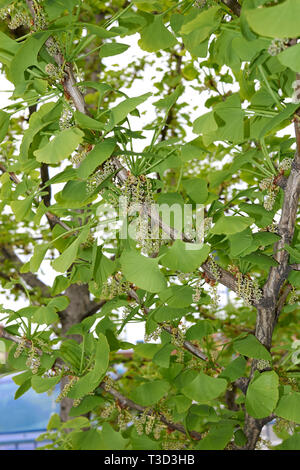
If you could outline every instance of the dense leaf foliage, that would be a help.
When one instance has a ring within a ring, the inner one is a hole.
[[[275,419],[275,431],[282,440],[281,449],[300,449],[299,303],[300,271],[299,199],[300,189],[300,99],[299,2],[258,0],[165,0],[101,1],[1,0],[0,59],[3,73],[12,86],[11,103],[0,111],[1,181],[0,277],[4,293],[16,299],[23,298],[24,308],[11,310],[2,305],[0,335],[7,346],[9,368],[22,373],[15,378],[18,385],[17,398],[32,387],[37,394],[50,391],[61,382],[61,415],[52,415],[45,436],[53,442],[46,448],[87,449],[253,449],[264,443],[260,436],[263,425]],[[130,332],[137,322],[145,326],[145,342],[134,344],[124,340],[124,331]]]

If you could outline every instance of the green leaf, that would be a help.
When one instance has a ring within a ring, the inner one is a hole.
[[[30,260],[30,271],[34,273],[38,270],[45,256],[47,251],[49,248],[49,244],[42,244],[40,245],[36,245],[34,249],[34,253],[31,259]]]
[[[100,49],[99,54],[100,58],[108,57],[117,55],[122,53],[126,51],[130,46],[126,44],[118,43],[107,43],[103,45],[102,45]]]
[[[233,382],[237,379],[243,376],[245,373],[247,363],[244,357],[243,356],[239,356],[227,365],[220,375],[220,377],[223,377],[227,379],[231,382]]]
[[[235,422],[226,421],[224,420],[212,425],[208,433],[200,442],[196,447],[197,450],[223,450],[231,439],[233,435],[234,428],[236,424]]]
[[[95,280],[99,286],[101,286],[116,269],[116,265],[115,262],[103,255],[101,247],[97,247],[97,250],[94,261],[93,274]]]
[[[247,439],[242,429],[238,429],[238,430],[234,432],[234,442],[237,446],[242,447],[246,445]]]
[[[70,417],[74,417],[82,415],[87,413],[93,410],[103,404],[104,401],[102,397],[96,396],[90,396],[88,395],[82,400],[78,406],[71,408],[69,415]]]
[[[80,416],[82,417],[77,417],[73,419],[63,422],[61,426],[62,429],[81,429],[85,427],[88,427],[90,424],[89,420],[85,417]]]
[[[198,320],[196,325],[191,326],[187,331],[185,336],[188,341],[196,340],[200,342],[202,338],[211,334],[215,331],[210,321],[206,320]]]
[[[19,222],[25,220],[27,216],[30,212],[33,200],[33,196],[28,196],[28,197],[22,200],[18,200],[14,201],[11,202],[11,208],[15,216],[16,221]]]
[[[221,11],[219,6],[213,6],[208,9],[204,11],[199,13],[194,19],[188,22],[183,25],[180,32],[185,35],[192,33],[192,32],[197,31],[197,42],[199,43],[203,41],[208,38],[213,31],[218,27],[221,21],[221,15],[217,14]]]
[[[57,271],[63,273],[68,270],[72,263],[75,261],[80,244],[84,242],[88,235],[89,231],[86,227],[80,234],[71,244],[59,257],[52,261],[51,266]]]
[[[180,95],[184,92],[184,88],[183,85],[178,85],[173,93],[172,93],[168,95],[164,98],[157,101],[153,103],[157,108],[161,109],[165,109],[169,110],[174,106],[178,99]]]
[[[195,120],[193,124],[193,131],[194,133],[203,135],[208,133],[212,133],[218,129],[218,126],[215,119],[214,112],[209,112],[202,115]]]
[[[75,111],[74,116],[75,121],[77,125],[81,127],[83,129],[89,129],[103,131],[105,128],[104,124],[89,116],[85,114],[78,111]]]
[[[265,36],[275,38],[292,38],[300,36],[300,25],[298,20],[300,13],[300,3],[294,0],[287,0],[282,3],[275,6],[264,8],[258,8],[250,9],[245,12],[249,25],[254,31],[262,36]]]
[[[276,116],[272,117],[262,129],[259,135],[259,139],[263,138],[266,135],[271,131],[276,130],[278,126],[280,126],[283,122],[287,120],[287,125],[291,124],[290,123],[289,119],[291,116],[297,109],[299,105],[297,104],[292,103],[288,103],[284,110],[277,114]]]
[[[124,251],[120,259],[122,271],[127,280],[133,283],[140,288],[154,293],[159,292],[166,288],[167,284],[165,279],[158,267],[158,259],[148,258],[134,251]]]
[[[192,140],[185,144],[181,147],[181,156],[183,161],[186,162],[196,158],[200,159],[204,158],[207,154],[207,150],[204,145],[201,137],[197,137],[197,138]]]
[[[137,344],[134,349],[134,353],[140,357],[142,357],[148,359],[152,359],[155,354],[157,353],[160,348],[161,347],[157,344],[147,343],[140,343],[142,344]]]
[[[80,26],[85,26],[89,32],[98,36],[99,38],[104,39],[105,39],[117,36],[118,35],[116,32],[107,30],[106,29],[102,27],[97,25],[98,24],[84,23],[80,22],[79,25]]]
[[[70,155],[78,146],[81,142],[84,135],[82,131],[77,128],[70,128],[62,131],[52,140],[43,147],[33,152],[36,157],[37,161],[50,164],[55,164],[70,156]]]
[[[98,333],[98,339],[96,343],[95,360],[95,364],[93,370],[89,372],[77,381],[68,394],[69,397],[74,399],[81,398],[86,395],[93,390],[99,385],[105,374],[109,365],[109,356],[110,350],[107,339],[102,333]]]
[[[206,201],[208,197],[208,193],[207,184],[206,180],[199,178],[190,178],[192,179],[185,180],[184,179],[182,183],[184,188],[188,195],[192,200],[198,204],[204,204]]]
[[[252,265],[257,266],[265,270],[267,270],[272,266],[277,266],[277,262],[271,257],[257,251],[257,252],[249,254],[241,259],[251,263]]]
[[[18,374],[13,376],[12,375],[12,379],[16,385],[21,385],[30,378],[31,380],[32,374],[31,370]]]
[[[253,239],[256,244],[258,244],[258,246],[268,246],[273,244],[277,242],[280,238],[280,236],[274,233],[265,231],[266,232],[258,232],[253,234]]]
[[[61,197],[63,201],[67,201],[71,205],[72,203],[81,202],[88,198],[88,194],[87,189],[86,182],[81,181],[77,181],[71,180],[73,181],[68,181],[64,187],[62,193],[61,192]]]
[[[176,45],[177,41],[175,37],[165,26],[161,15],[155,15],[151,24],[142,29],[141,34],[140,32],[141,37],[138,43],[141,48],[142,49],[148,52],[154,52],[172,47]]]
[[[200,372],[192,381],[184,386],[181,391],[184,395],[193,400],[199,403],[205,403],[209,402],[213,400],[225,392],[227,385],[227,380],[220,378],[214,378],[207,375],[202,372]]]
[[[300,433],[298,432],[286,439],[279,445],[274,448],[276,450],[292,450],[290,451],[300,450]]]
[[[269,352],[260,342],[254,335],[250,334],[243,339],[239,339],[233,342],[233,347],[235,351],[245,356],[252,358],[259,359],[263,359],[269,361],[272,359],[271,355]]]
[[[43,128],[48,126],[52,122],[58,120],[61,114],[62,108],[62,103],[57,103],[52,102],[44,104],[36,111],[30,116],[28,129],[25,130],[21,144],[20,149],[20,159],[25,162],[28,158],[28,154],[29,150],[34,138]]]
[[[71,437],[73,448],[76,450],[102,450],[100,432],[96,429],[89,429],[89,430],[81,432],[80,431],[75,433],[73,432]]]
[[[61,379],[61,377],[59,376],[47,378],[43,378],[40,376],[34,375],[31,380],[32,386],[33,389],[38,393],[43,393],[48,391],[54,387]]]
[[[289,282],[295,287],[300,287],[300,272],[295,271],[291,271],[288,277]]]
[[[242,232],[237,233],[229,236],[228,238],[230,243],[230,253],[233,258],[235,258],[242,254],[245,251],[252,245],[253,241],[252,233],[250,229],[248,228]]]
[[[60,416],[56,413],[54,413],[51,417],[49,421],[47,426],[47,430],[59,429],[61,425],[61,421]]]
[[[174,320],[175,319],[182,318],[184,315],[189,313],[189,310],[186,308],[172,308],[167,306],[161,305],[163,306],[160,306],[155,310],[154,317],[157,322],[170,321]]]
[[[24,381],[16,391],[14,397],[15,401],[16,400],[26,393],[31,387],[32,386],[31,382],[31,378],[29,378],[25,381]]]
[[[100,165],[108,159],[111,155],[115,147],[116,143],[115,139],[107,139],[102,142],[96,145],[88,154],[80,165],[78,169],[78,176],[85,179]]]
[[[33,320],[37,323],[41,325],[42,324],[50,325],[59,321],[59,317],[54,308],[52,307],[46,306],[41,306],[34,314],[33,316]]]
[[[255,378],[251,381],[248,387],[246,397],[246,408],[248,413],[252,416],[259,419],[266,417],[272,413],[276,406],[279,397],[279,393],[278,389],[279,381],[278,375],[273,371],[262,372],[257,378]]]
[[[153,359],[153,363],[157,364],[159,367],[168,368],[170,364],[170,360],[172,351],[174,351],[174,345],[170,343],[166,343],[154,356]]]
[[[190,306],[193,302],[193,289],[189,286],[182,285],[184,286],[171,286],[160,292],[159,295],[160,299],[164,302],[170,307],[177,308],[182,308]]]
[[[288,395],[283,395],[280,399],[277,407],[274,413],[278,416],[293,422],[300,424],[300,392],[293,392]]]
[[[59,297],[52,298],[48,304],[48,308],[49,307],[53,308],[58,311],[62,311],[66,309],[68,306],[70,302],[69,298],[65,296],[57,296]]]
[[[218,129],[215,134],[215,140],[223,140],[238,144],[244,140],[244,112],[241,107],[240,97],[236,93],[228,98],[223,102],[215,106],[214,110],[215,114],[216,121],[218,122],[217,118],[221,119],[222,123],[218,124]]]
[[[68,181],[72,180],[77,179],[78,174],[76,169],[75,168],[67,167],[66,169],[52,177],[46,184],[46,186],[59,183]]]
[[[128,443],[128,439],[123,438],[121,432],[118,432],[113,429],[110,424],[106,423],[102,423],[102,428],[100,432],[94,429],[79,434],[74,436],[72,440],[76,448],[80,450],[123,450],[127,447]]]
[[[34,65],[38,65],[37,60],[37,56],[41,48],[51,33],[49,30],[45,32],[39,32],[32,35],[23,42],[21,46],[18,50],[16,54],[11,63],[10,70],[10,74],[12,81],[16,84],[24,81],[24,73],[28,67]]]
[[[222,215],[210,231],[211,233],[216,234],[224,234],[229,235],[237,233],[242,232],[248,227],[254,223],[254,219],[248,217],[238,216],[228,216]]]
[[[7,113],[2,110],[0,110],[0,141],[1,143],[4,139],[6,137],[9,125],[10,117]]]
[[[295,263],[300,263],[300,251],[297,249],[293,248],[286,244],[285,243],[284,248],[291,256],[291,257]]]
[[[109,132],[118,124],[126,118],[128,114],[135,110],[137,106],[138,106],[148,99],[152,95],[151,93],[147,93],[140,96],[126,99],[113,108],[111,110],[111,117],[109,122],[106,127],[106,131]]]
[[[146,382],[138,386],[132,391],[131,395],[131,399],[135,402],[143,406],[149,406],[153,405],[159,401],[168,391],[170,387],[167,381],[163,380],[156,380],[151,382]]]
[[[189,243],[185,243],[180,240],[176,240],[172,246],[168,250],[166,254],[162,256],[161,260],[161,264],[175,271],[188,272],[192,272],[204,263],[208,256],[211,248],[207,245],[198,245]]]

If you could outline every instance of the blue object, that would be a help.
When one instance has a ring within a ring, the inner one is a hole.
[[[16,374],[0,377],[0,449],[31,449],[37,446],[35,439],[43,432],[45,432],[51,414],[59,412],[59,406],[55,401],[59,393],[59,386],[50,394],[46,393],[38,394],[30,388],[26,393],[16,400],[13,398],[18,387],[11,378]],[[45,443],[39,443],[40,446]]]

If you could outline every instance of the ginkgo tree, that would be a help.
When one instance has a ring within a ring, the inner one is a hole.
[[[49,449],[136,449],[237,450],[273,446],[260,438],[263,426],[270,422],[282,442],[276,449],[300,449],[299,330],[300,247],[298,206],[300,191],[300,3],[295,0],[163,0],[103,1],[1,0],[0,59],[3,73],[13,86],[11,103],[0,111],[1,284],[10,298],[23,298],[24,308],[11,310],[2,304],[0,335],[8,350],[8,366],[15,371],[16,399],[32,388],[37,393],[51,392],[59,383],[61,413],[51,416],[46,435]],[[145,324],[145,341],[134,345],[124,340],[123,332],[139,322]],[[124,67],[107,65],[129,51],[134,36],[141,53]],[[141,95],[139,83],[155,70],[152,90]],[[227,287],[227,301],[219,300],[219,286]],[[124,366],[124,374],[114,374],[118,363]],[[191,106],[188,102],[190,92],[196,97]]]

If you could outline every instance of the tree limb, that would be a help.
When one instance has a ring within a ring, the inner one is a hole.
[[[49,287],[44,283],[34,274],[29,272],[27,273],[21,273],[20,270],[23,264],[19,257],[16,255],[12,249],[6,246],[2,246],[0,249],[2,253],[5,258],[13,263],[15,269],[17,269],[19,276],[33,289],[39,289],[41,293],[44,297],[49,297]]]
[[[291,264],[290,267],[292,270],[300,271],[300,264]]]
[[[239,17],[241,13],[241,7],[237,0],[221,0],[223,4],[227,6],[235,15]]]

